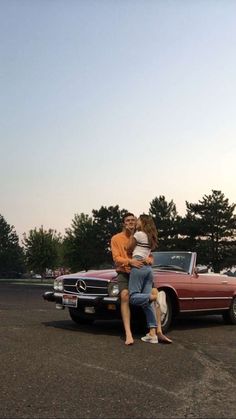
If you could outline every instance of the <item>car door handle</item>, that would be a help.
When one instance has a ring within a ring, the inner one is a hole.
[[[226,280],[224,280],[220,283],[224,284],[228,284],[228,281]]]

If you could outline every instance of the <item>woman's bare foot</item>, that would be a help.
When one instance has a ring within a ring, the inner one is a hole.
[[[131,337],[127,337],[125,341],[125,345],[130,345],[134,344],[134,339],[132,337],[131,335]]]
[[[172,342],[172,340],[166,336],[161,332],[157,332],[158,340],[158,341],[162,343],[171,344]]]

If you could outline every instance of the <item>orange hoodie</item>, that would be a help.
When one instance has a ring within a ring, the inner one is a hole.
[[[129,273],[131,269],[130,265],[129,264],[131,257],[128,256],[127,251],[126,249],[129,241],[129,238],[124,231],[121,232],[113,236],[111,240],[111,248],[112,256],[116,266],[116,271],[119,272],[124,272]]]

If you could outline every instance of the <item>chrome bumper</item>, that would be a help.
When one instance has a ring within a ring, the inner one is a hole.
[[[99,296],[98,294],[97,296],[91,295],[82,295],[84,294],[78,295],[76,294],[78,301],[85,302],[97,303],[101,303],[110,304],[108,303],[114,304],[119,303],[119,297]],[[62,298],[66,293],[50,291],[48,291],[43,294],[43,299],[50,302],[55,302],[58,304],[62,304]],[[73,294],[69,294],[67,295],[71,295]]]

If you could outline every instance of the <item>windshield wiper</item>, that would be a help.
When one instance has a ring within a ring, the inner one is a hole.
[[[158,265],[153,265],[153,268],[159,268],[169,270],[176,270],[184,272],[186,272],[185,269],[184,269],[181,267],[176,265],[172,265],[156,264]]]

